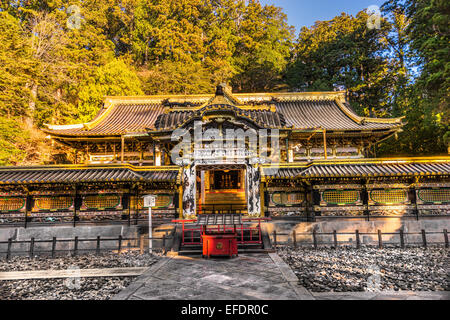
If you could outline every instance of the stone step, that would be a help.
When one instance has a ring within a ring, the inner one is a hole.
[[[273,250],[269,249],[256,248],[253,248],[249,249],[238,249],[238,254],[249,254],[266,253],[270,253],[274,252]],[[202,250],[183,250],[178,252],[178,255],[183,256],[198,256],[202,255]]]

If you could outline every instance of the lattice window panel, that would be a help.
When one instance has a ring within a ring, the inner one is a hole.
[[[120,199],[118,195],[94,195],[90,196],[85,196],[84,202],[85,206],[92,209],[107,208],[114,208],[118,206],[120,202]]]
[[[73,203],[73,198],[71,197],[40,197],[35,199],[35,203],[36,207],[40,210],[50,210],[67,209],[71,207]]]
[[[155,207],[162,208],[166,208],[172,205],[173,203],[173,196],[171,195],[157,195],[156,198],[156,203]],[[138,209],[143,209],[144,201],[142,197],[140,197],[138,203]],[[135,209],[136,197],[132,197],[131,200],[131,208]]]
[[[172,196],[168,195],[158,195],[156,199],[156,207],[167,207],[171,205],[172,203]]]
[[[298,205],[304,202],[304,194],[300,193],[288,193],[281,192],[277,193],[272,194],[272,202],[278,205]]]
[[[435,203],[439,203],[450,202],[450,188],[444,188],[442,189],[430,189],[420,190],[418,193],[419,198],[423,201],[426,202]]]
[[[12,197],[0,197],[0,211],[18,211],[22,209],[25,205],[25,200],[24,198]]]
[[[138,203],[138,209],[143,209],[144,201],[145,200],[141,197],[139,197],[138,201],[137,205]],[[130,206],[133,210],[136,206],[136,197],[131,197],[130,204]]]
[[[352,204],[358,201],[359,199],[359,191],[355,190],[332,190],[328,191],[324,191],[323,194],[323,199],[326,203],[330,204],[345,205]]]
[[[406,190],[398,189],[393,189],[389,190],[372,190],[370,193],[371,200],[377,203],[388,204],[398,204],[403,203],[407,201],[407,192]]]

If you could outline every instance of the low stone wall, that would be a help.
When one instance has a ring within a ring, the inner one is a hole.
[[[333,233],[334,229],[338,233],[350,233],[352,234],[338,235],[338,241],[344,243],[355,243],[356,239],[355,231],[357,230],[361,233],[373,233],[373,235],[367,235],[361,234],[360,239],[361,243],[374,245],[378,244],[378,237],[377,233],[379,229],[383,234],[382,238],[384,242],[400,244],[400,238],[399,233],[401,229],[405,234],[405,244],[422,243],[421,229],[427,232],[427,243],[431,244],[436,243],[444,244],[444,239],[443,230],[446,229],[450,232],[450,217],[430,217],[428,218],[422,218],[418,221],[414,219],[396,218],[381,218],[371,221],[365,221],[361,219],[332,219],[313,222],[302,222],[285,220],[283,221],[275,221],[266,225],[267,231],[271,236],[275,230],[277,233],[277,240],[281,242],[287,241],[292,244],[292,234],[295,229],[297,236],[297,242],[307,242],[312,243],[312,235],[301,235],[301,233],[311,233],[315,230],[318,234],[323,233]],[[318,235],[317,237],[319,244],[324,242],[333,243],[333,235]],[[432,232],[440,232],[440,234],[428,234]],[[289,236],[284,236],[281,234],[289,234]],[[389,233],[397,233],[390,236]],[[407,235],[405,233],[417,233]]]

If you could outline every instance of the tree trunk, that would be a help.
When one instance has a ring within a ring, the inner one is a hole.
[[[36,109],[36,104],[38,88],[38,84],[37,83],[33,83],[31,87],[31,95],[29,105],[29,113],[26,117],[25,119],[25,123],[28,128],[32,128],[34,125],[34,117]]]

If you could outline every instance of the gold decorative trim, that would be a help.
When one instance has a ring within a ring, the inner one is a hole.
[[[299,162],[287,163],[283,163],[267,165],[263,165],[263,168],[274,168],[272,167],[289,168],[297,167],[301,168],[308,167],[314,165],[322,165],[345,164],[394,164],[417,163],[446,163],[450,162],[450,156],[435,156],[433,157],[415,157],[393,158],[380,158],[370,159],[366,158],[356,159],[339,159],[319,160]]]
[[[107,99],[105,103],[104,109],[105,107],[106,109],[99,117],[92,121],[85,124],[84,125],[85,129],[89,131],[91,130],[103,121],[104,121],[107,116],[111,113],[115,106],[115,104],[111,102],[113,101]]]
[[[9,171],[13,170],[18,171],[31,171],[48,170],[52,171],[61,170],[75,170],[98,169],[129,169],[136,172],[149,171],[177,171],[181,169],[179,166],[150,166],[146,167],[136,166],[130,164],[124,163],[126,164],[112,164],[108,165],[104,164],[98,165],[86,165],[82,164],[78,165],[70,164],[72,165],[58,165],[46,166],[24,167],[0,167],[0,171]]]
[[[338,106],[341,110],[343,112],[350,118],[354,121],[359,124],[363,124],[365,122],[374,123],[395,124],[402,125],[402,119],[406,118],[405,117],[397,118],[377,118],[361,117],[357,115],[352,112],[343,104],[341,100],[337,99],[335,99],[335,101]]]

